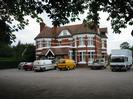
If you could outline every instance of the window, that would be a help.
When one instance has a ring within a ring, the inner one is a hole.
[[[79,37],[79,45],[83,45],[84,44],[83,39],[83,37]]]
[[[46,41],[46,47],[51,47],[51,41]]]
[[[102,40],[102,48],[106,48],[106,40]]]
[[[94,59],[95,53],[96,52],[88,52],[88,55],[89,59]]]
[[[43,40],[42,43],[42,47],[45,47],[45,40]]]
[[[94,44],[94,40],[93,37],[89,37],[88,41],[88,45],[91,46],[95,45]]]
[[[57,45],[58,43],[58,46],[61,46],[61,41],[58,41]]]
[[[105,56],[103,52],[102,54],[102,58],[106,57]]]
[[[80,61],[83,62],[85,62],[86,56],[86,52],[80,52],[80,56],[78,57],[80,57]]]
[[[69,56],[72,60],[73,54],[73,52],[69,52]]]
[[[38,49],[39,48],[41,47],[41,41],[36,41],[36,45]]]
[[[86,59],[86,52],[83,52],[83,57],[82,61],[85,61]]]
[[[67,34],[67,30],[63,30],[63,36],[66,36]]]
[[[80,56],[80,60],[78,61],[82,61],[82,53],[81,51],[79,55],[80,55],[79,58]]]

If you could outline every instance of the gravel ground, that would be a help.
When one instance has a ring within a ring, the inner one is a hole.
[[[129,71],[125,72],[112,72],[108,69],[102,70],[91,70],[88,68],[76,68],[78,69],[68,71],[50,70],[52,71],[40,72],[26,71],[14,69],[0,70],[0,99],[133,99],[133,69]]]

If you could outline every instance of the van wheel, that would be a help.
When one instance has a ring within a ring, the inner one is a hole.
[[[128,69],[129,68],[125,67],[124,71],[127,71]]]
[[[113,72],[115,72],[115,69],[113,68],[110,70]]]

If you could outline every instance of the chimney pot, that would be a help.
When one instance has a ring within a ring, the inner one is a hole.
[[[41,22],[43,23],[40,23],[40,33],[42,31],[45,26],[45,23]]]

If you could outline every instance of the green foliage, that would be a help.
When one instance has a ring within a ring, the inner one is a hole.
[[[13,68],[17,68],[18,65],[20,61],[14,61],[4,60],[0,60],[0,69],[4,69]]]
[[[133,25],[132,22],[133,24],[133,0],[123,0],[125,1],[121,0],[87,0],[88,2],[88,9],[89,9],[87,18],[85,19],[89,22],[87,23],[90,23],[90,21],[97,25],[99,22],[99,15],[98,11],[101,11],[109,13],[109,15],[107,19],[107,20],[111,20],[111,24],[112,28],[115,33],[120,33],[120,31],[121,33],[120,28],[126,28],[126,26],[127,24],[132,25]]]
[[[16,38],[14,34],[12,34],[10,26],[8,24],[7,25],[5,21],[0,19],[0,43],[11,44],[14,40]]]
[[[34,61],[35,59],[35,46],[32,44],[21,44],[20,42],[15,46],[13,48],[15,52],[15,54],[16,60],[23,61]]]
[[[20,41],[17,45],[12,47],[6,44],[0,43],[0,60],[13,61],[17,60],[18,61],[34,61],[35,59],[35,46],[32,44],[21,44]]]
[[[129,49],[130,48],[130,44],[127,42],[122,42],[124,43],[120,44],[120,48],[123,49]]]
[[[28,61],[33,62],[35,59],[35,46],[31,44],[29,44],[27,45],[25,50],[26,50],[23,54],[23,58],[22,56],[23,60],[24,61]]]
[[[18,66],[19,62],[23,61],[32,62],[35,60],[35,46],[32,44],[21,44],[20,41],[17,45],[17,46],[12,47],[6,44],[2,43],[0,43],[0,69],[16,68]]]
[[[11,48],[12,47],[4,43],[0,43],[0,57],[12,57],[14,54],[14,50]]]

